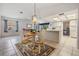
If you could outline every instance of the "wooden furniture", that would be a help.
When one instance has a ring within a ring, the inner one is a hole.
[[[28,31],[26,34],[24,31],[24,34],[23,38],[21,42],[16,44],[16,46],[18,49],[22,54],[22,55],[27,56],[25,55],[29,56],[27,55],[34,56],[45,56],[46,54],[46,56],[51,54],[51,53],[55,48],[52,47],[45,44],[43,39],[40,39],[39,36],[39,32],[34,32]]]

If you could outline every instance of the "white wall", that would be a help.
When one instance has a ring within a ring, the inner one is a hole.
[[[0,38],[1,36],[1,15],[0,17]]]
[[[78,35],[77,40],[77,46],[79,50],[79,7],[78,9],[78,21],[77,32],[77,37]]]

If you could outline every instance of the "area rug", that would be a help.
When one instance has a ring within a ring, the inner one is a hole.
[[[23,56],[49,56],[55,49],[55,48],[50,46],[46,44],[45,45],[45,49],[41,49],[41,52],[36,54],[33,54],[29,49],[27,52],[27,49],[23,44],[19,43],[17,43],[16,46],[19,51],[20,51]]]

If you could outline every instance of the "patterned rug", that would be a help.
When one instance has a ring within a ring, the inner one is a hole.
[[[16,46],[19,51],[20,51],[23,56],[49,56],[55,49],[55,48],[45,44],[45,46],[44,44],[45,48],[42,48],[40,52],[41,53],[34,53],[24,45],[20,43],[17,43]]]

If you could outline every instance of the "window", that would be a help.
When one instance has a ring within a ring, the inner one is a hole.
[[[48,28],[49,23],[40,23],[39,26],[39,30],[46,29]]]

